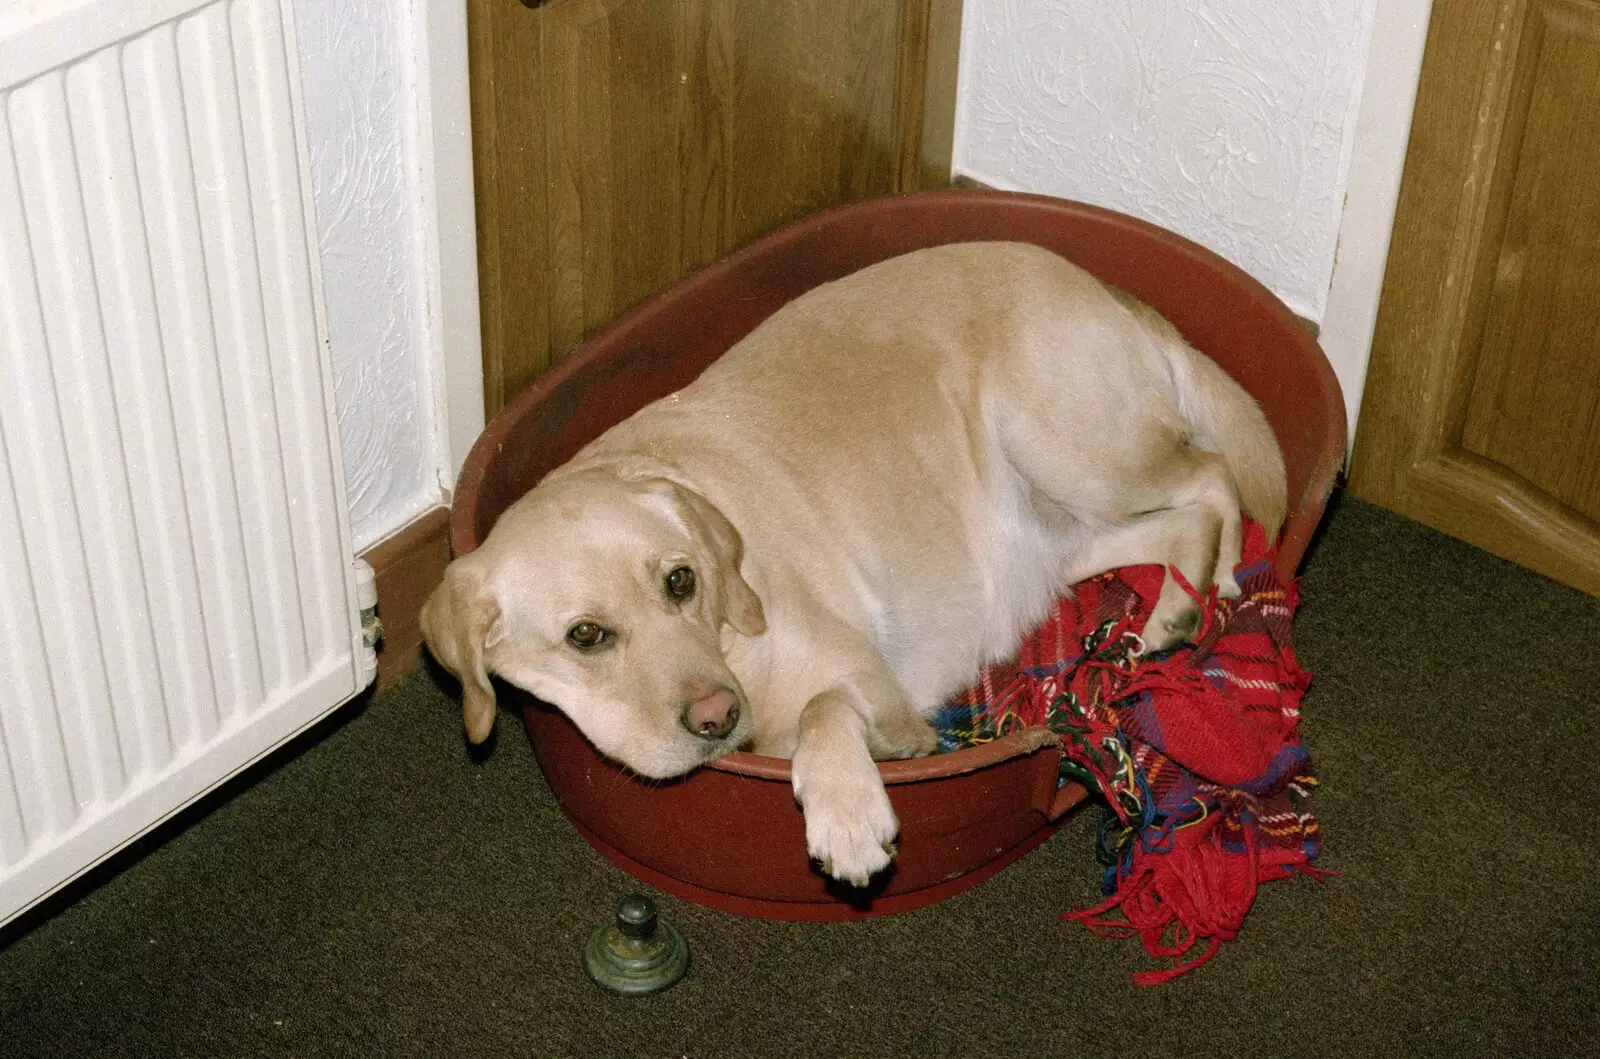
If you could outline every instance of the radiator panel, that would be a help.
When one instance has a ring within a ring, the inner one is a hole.
[[[132,838],[356,692],[360,671],[350,554],[299,120],[291,23],[277,0],[127,5],[115,0],[65,1],[27,25],[1,26],[0,72],[0,671],[13,695],[0,708],[0,921]]]

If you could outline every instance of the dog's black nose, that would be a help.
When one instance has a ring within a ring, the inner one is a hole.
[[[740,708],[737,696],[727,688],[719,688],[710,693],[692,700],[685,706],[681,718],[684,727],[692,733],[706,739],[721,739],[728,735],[737,724],[740,714]]]

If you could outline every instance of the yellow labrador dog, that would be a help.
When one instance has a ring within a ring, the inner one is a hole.
[[[738,747],[792,759],[793,787],[805,815],[808,850],[830,876],[861,886],[891,861],[898,824],[873,761],[929,754],[937,739],[926,718],[988,664],[1011,656],[1061,592],[1080,579],[1127,564],[1172,564],[1194,585],[1236,595],[1242,509],[1276,533],[1285,512],[1285,471],[1274,436],[1258,407],[1220,368],[1186,344],[1163,318],[1048,251],[1019,243],[960,243],[884,261],[801,296],[768,319],[691,384],[612,428],[507,510],[479,550],[454,562],[422,613],[430,650],[463,684],[466,733],[481,742],[495,721],[491,672],[561,708],[602,752],[647,777],[679,776]],[[1170,575],[1142,637],[1148,651],[1171,646],[1195,630],[1197,608]]]

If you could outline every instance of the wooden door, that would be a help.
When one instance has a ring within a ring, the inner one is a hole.
[[[1600,595],[1600,0],[1435,0],[1352,468],[1353,492],[1562,581]]]
[[[960,0],[794,0],[762,4],[725,0],[561,0],[531,9],[518,0],[469,0],[469,15],[486,403],[489,414],[594,329],[693,269],[783,223],[834,204],[948,182]]]

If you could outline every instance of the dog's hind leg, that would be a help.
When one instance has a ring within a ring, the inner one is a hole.
[[[1122,519],[1094,526],[1082,550],[1070,559],[1068,577],[1072,583],[1123,566],[1152,563],[1175,568],[1202,597],[1214,582],[1221,596],[1235,597],[1241,592],[1234,576],[1242,545],[1242,521],[1232,480],[1220,457],[1206,451],[1187,449],[1183,456],[1165,465],[1173,478],[1154,491],[1133,490],[1141,507]],[[1163,650],[1191,637],[1199,630],[1199,606],[1169,570],[1151,616],[1140,634],[1148,651]]]
[[[1038,490],[1081,523],[1080,546],[1067,559],[1065,583],[1073,583],[1117,567],[1152,563],[1176,568],[1202,597],[1214,582],[1224,597],[1240,594],[1233,572],[1241,557],[1242,523],[1237,494],[1228,468],[1219,455],[1179,443],[1120,474],[1084,476],[1081,465],[1052,466],[1052,456],[1033,450],[1026,471]],[[1141,635],[1148,650],[1163,650],[1191,636],[1199,629],[1199,607],[1169,571],[1159,598]]]
[[[1144,513],[1123,524],[1103,527],[1069,563],[1067,581],[1075,583],[1119,567],[1152,564],[1174,567],[1202,594],[1211,582],[1196,572],[1217,569],[1217,543],[1222,525],[1215,512],[1203,505],[1187,505]],[[1200,608],[1168,570],[1156,605],[1140,634],[1147,651],[1163,650],[1194,636],[1200,627]]]

